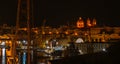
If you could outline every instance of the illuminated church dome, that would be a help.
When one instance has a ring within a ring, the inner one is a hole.
[[[78,21],[77,22],[77,28],[83,28],[84,26],[84,22],[82,18],[80,17]]]

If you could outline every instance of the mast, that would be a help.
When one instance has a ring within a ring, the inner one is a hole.
[[[15,60],[16,54],[16,45],[18,37],[18,32],[19,26],[19,22],[20,10],[21,0],[18,0],[18,1],[17,14],[16,24],[15,35],[15,36],[14,40],[15,39],[13,42],[13,56],[14,60],[13,64],[15,64],[15,62],[16,58]]]
[[[15,62],[16,52],[16,44],[18,37],[18,33],[20,26],[21,22],[19,21],[27,21],[27,50],[26,51],[28,56],[27,57],[27,64],[31,64],[30,60],[31,62],[30,55],[30,48],[31,42],[31,38],[30,31],[31,33],[30,26],[30,0],[18,0],[17,14],[16,25],[15,39],[14,43],[13,44],[13,54],[14,60]],[[25,18],[22,17],[25,16]],[[24,7],[24,5],[25,5],[25,6]],[[23,7],[23,8],[22,9],[22,7]],[[26,12],[23,12],[24,11]],[[23,28],[23,25],[22,26]],[[14,64],[15,64],[15,63],[14,62]]]
[[[30,59],[31,61],[30,56],[30,50],[31,40],[30,36],[31,37],[30,31],[31,33],[30,26],[30,0],[27,0],[27,27],[28,37],[27,50],[27,56],[28,54],[27,59],[27,64],[30,64]]]

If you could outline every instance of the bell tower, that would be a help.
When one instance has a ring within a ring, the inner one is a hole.
[[[94,17],[92,24],[94,26],[96,26],[97,22],[95,18]]]
[[[88,17],[87,22],[87,27],[91,27],[92,25],[90,19]]]

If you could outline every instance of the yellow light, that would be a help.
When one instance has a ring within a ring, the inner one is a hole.
[[[79,34],[76,32],[73,34],[77,36]]]
[[[56,32],[56,34],[59,34],[59,32]]]
[[[10,47],[9,51],[7,48],[6,52],[7,56],[12,56],[12,41],[6,41],[6,45],[10,46]]]
[[[38,34],[38,31],[37,30],[33,31],[37,34]]]
[[[66,30],[65,34],[69,34]]]
[[[23,30],[27,31],[27,28],[23,28]]]
[[[86,24],[90,27],[93,25],[90,24]]]
[[[42,32],[42,34],[45,34],[45,32]]]
[[[49,34],[52,34],[52,32],[49,32]]]

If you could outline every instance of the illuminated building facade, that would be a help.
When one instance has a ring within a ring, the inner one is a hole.
[[[47,28],[45,25],[44,30],[44,34],[42,30],[41,31],[42,27],[40,28],[32,28],[33,34],[32,32],[32,37],[35,37],[31,39],[35,39],[33,40],[33,44],[35,41],[38,47],[39,46],[45,48],[47,44],[48,46],[48,43],[51,47],[53,45],[49,42],[53,39],[54,41],[54,39],[58,39],[57,45],[62,45],[66,46],[67,45],[69,41],[74,41],[78,38],[81,37],[79,38],[83,38],[85,46],[87,46],[88,40],[87,40],[89,36],[91,40],[89,41],[90,43],[95,42],[99,43],[98,48],[97,47],[94,51],[101,50],[99,46],[100,45],[103,46],[103,49],[106,45],[108,47],[107,43],[105,46],[100,43],[104,43],[109,42],[111,41],[109,40],[120,39],[120,27],[93,27],[96,25],[96,21],[94,18],[93,21],[90,21],[90,19],[87,19],[89,25],[90,23],[92,27],[89,28],[89,30],[78,29],[82,27],[82,28],[86,27],[84,25],[85,22],[82,19],[83,18],[79,18],[79,20],[81,20],[80,23],[81,21],[81,26],[80,24],[77,28],[76,26],[73,30],[73,27],[69,28],[67,26],[63,26],[56,28],[52,28],[47,26]],[[12,43],[12,40],[10,36],[8,36],[9,35],[13,35],[13,37],[15,32],[15,28],[6,26],[2,26],[0,32],[0,36],[2,36],[7,35],[10,39],[6,39],[6,43],[8,43],[8,45],[13,46],[9,43]],[[27,29],[25,28],[21,28],[17,29],[19,30],[19,39],[18,43],[22,42],[24,42],[22,41],[27,39],[27,33],[26,35]],[[84,50],[88,48],[83,47],[82,46],[80,43],[79,47],[80,45],[82,48],[79,49],[84,49]],[[3,41],[1,37],[1,41],[0,42],[2,42]],[[9,49],[9,53],[11,56],[10,52],[11,52]],[[83,51],[86,53],[87,53],[87,51]]]

